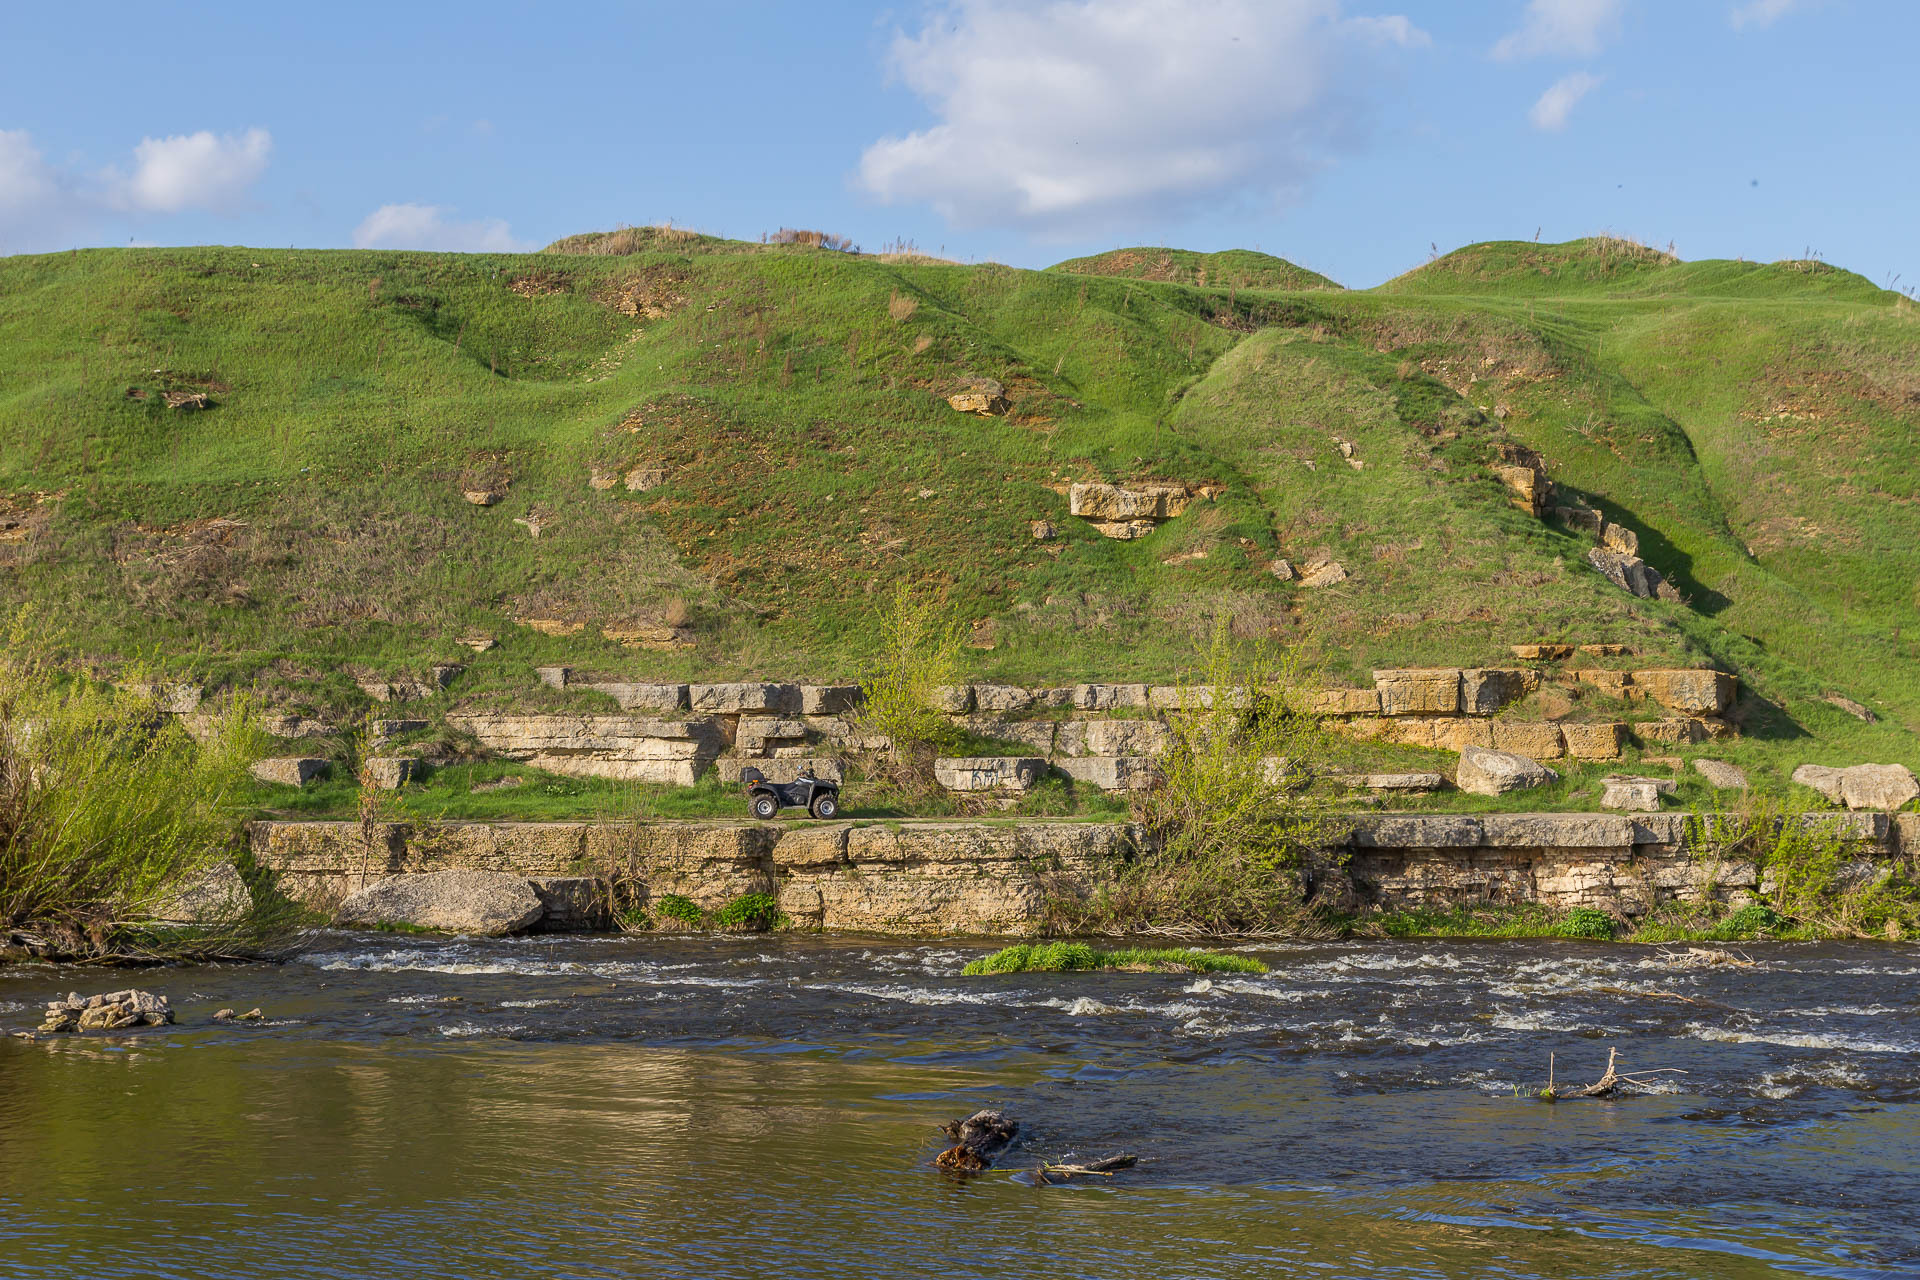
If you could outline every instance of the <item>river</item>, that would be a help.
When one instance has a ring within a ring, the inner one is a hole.
[[[170,996],[180,1023],[124,1035],[0,1040],[0,1276],[13,1277],[1179,1277],[1920,1276],[1920,951],[1891,945],[1753,945],[1753,966],[1682,967],[1645,946],[1429,941],[1259,945],[1268,976],[1217,978],[1125,973],[961,977],[977,946],[798,937],[524,939],[489,942],[328,933],[291,963],[119,971],[0,968],[0,1026],[30,1028],[44,999],[134,983]],[[990,1173],[962,1182],[933,1170],[938,1124],[988,1105],[1019,1117],[1021,1140]],[[1674,1069],[1616,1098],[1538,1101],[1551,1052],[1560,1083],[1597,1079],[1612,1047],[1628,1070]],[[1037,1186],[1035,1164],[1126,1153],[1143,1159],[1115,1177]],[[262,1024],[214,1025],[220,1007],[263,1008]]]

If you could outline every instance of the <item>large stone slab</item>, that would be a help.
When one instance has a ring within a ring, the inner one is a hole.
[[[1077,782],[1085,783],[1107,792],[1146,791],[1152,786],[1156,776],[1154,758],[1142,756],[1083,756],[1055,760],[1055,767]]]
[[[1169,727],[1158,720],[1144,719],[1069,720],[1059,726],[1054,739],[1056,753],[1068,757],[1091,756],[1157,756],[1164,750],[1171,736]]]
[[[402,875],[378,881],[349,895],[336,914],[337,925],[367,927],[397,924],[449,933],[496,936],[522,931],[540,919],[546,908],[526,878],[487,870],[449,870],[419,875]]]
[[[330,760],[318,757],[276,757],[256,761],[250,767],[250,773],[257,779],[271,784],[302,787],[310,781],[325,775],[330,771]]]
[[[936,759],[933,767],[936,781],[946,789],[962,793],[1023,792],[1031,789],[1045,774],[1048,767],[1046,760],[1036,757],[967,757]]]
[[[1381,714],[1388,716],[1419,715],[1455,715],[1461,711],[1461,672],[1459,668],[1374,670],[1372,674],[1379,697]]]
[[[1699,716],[1719,716],[1733,705],[1736,681],[1728,673],[1707,669],[1654,669],[1632,672],[1633,685],[1651,699],[1672,710]]]
[[[1831,801],[1852,810],[1894,811],[1920,796],[1920,784],[1907,766],[1895,764],[1867,764],[1838,768],[1809,764],[1798,767],[1792,775],[1792,781],[1814,788]]]
[[[1461,670],[1460,675],[1461,710],[1470,715],[1493,715],[1507,705],[1525,696],[1539,685],[1537,672],[1520,669],[1480,668]]]
[[[1612,776],[1602,779],[1601,808],[1639,812],[1658,812],[1663,797],[1675,794],[1677,785],[1673,780],[1638,776],[1627,777]]]
[[[689,685],[689,708],[696,714],[734,715],[763,713],[799,714],[803,708],[800,687],[796,684],[766,683],[719,683]]]
[[[1455,783],[1460,790],[1475,794],[1494,796],[1516,790],[1532,788],[1559,779],[1556,772],[1527,757],[1478,747],[1470,747],[1462,752],[1456,772]]]
[[[861,686],[854,684],[842,685],[803,685],[800,690],[801,700],[801,713],[808,716],[821,715],[842,715],[854,711],[864,703]]]

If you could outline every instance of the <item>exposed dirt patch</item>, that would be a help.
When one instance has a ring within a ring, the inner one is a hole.
[[[543,267],[523,274],[510,280],[508,284],[509,290],[519,296],[530,299],[569,292],[571,288],[571,279],[565,272]]]
[[[662,319],[687,301],[684,287],[691,275],[685,269],[667,266],[653,266],[636,273],[603,282],[595,287],[591,296],[597,301],[629,317],[637,319]]]

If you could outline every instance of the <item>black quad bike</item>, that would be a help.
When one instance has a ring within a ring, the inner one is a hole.
[[[748,767],[742,770],[741,780],[748,796],[750,808],[754,817],[763,820],[773,819],[782,808],[802,807],[817,819],[831,819],[837,816],[840,786],[836,783],[815,778],[803,771],[793,783],[770,782],[758,768]]]

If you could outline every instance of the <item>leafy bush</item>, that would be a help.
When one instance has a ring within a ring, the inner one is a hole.
[[[668,894],[661,897],[653,905],[660,916],[697,928],[705,923],[705,912],[689,898],[681,895]]]
[[[48,658],[46,642],[24,611],[14,618],[0,662],[0,927],[33,933],[57,953],[78,956],[138,958],[253,955],[278,946],[299,921],[299,911],[272,892],[271,877],[248,863],[242,876],[249,892],[196,906],[192,926],[162,926],[153,921],[203,874],[234,859],[243,813],[237,797],[263,741],[246,702],[237,698],[197,742],[135,681],[119,691],[62,679]]]
[[[905,783],[910,776],[924,784],[933,756],[957,740],[959,731],[936,707],[937,690],[960,683],[962,640],[960,628],[946,617],[941,603],[902,581],[875,619],[879,637],[871,674],[862,684],[863,706],[857,718],[864,729],[890,739],[889,755],[896,783]]]
[[[1911,855],[1891,859],[1865,875],[1859,861],[1861,839],[1846,816],[1813,811],[1806,800],[1775,801],[1760,797],[1739,813],[1693,815],[1688,823],[1689,843],[1702,866],[1709,898],[1728,859],[1751,860],[1761,874],[1760,906],[1772,919],[1750,931],[1780,932],[1792,925],[1824,937],[1909,937],[1920,925],[1920,885],[1916,885]],[[1715,927],[1727,928],[1753,908],[1744,908]]]
[[[1616,927],[1615,919],[1605,911],[1589,907],[1577,907],[1569,910],[1553,931],[1560,937],[1606,941],[1613,937]]]
[[[1751,903],[1732,913],[1719,922],[1708,932],[1707,937],[1712,940],[1734,940],[1773,933],[1781,929],[1788,921],[1769,906],[1758,903]]]
[[[712,914],[711,921],[714,928],[740,930],[766,931],[777,927],[782,918],[776,898],[772,894],[756,893],[743,895],[727,903]]]
[[[1113,889],[1089,903],[1063,903],[1063,922],[1075,931],[1171,927],[1207,933],[1314,931],[1321,927],[1304,908],[1305,872],[1322,853],[1331,830],[1330,800],[1312,788],[1313,772],[1326,750],[1325,732],[1303,704],[1304,679],[1297,652],[1236,646],[1223,619],[1216,627],[1199,679],[1180,685],[1182,711],[1168,717],[1169,741],[1158,761],[1158,780],[1137,802],[1136,815],[1152,832],[1154,842],[1132,865],[1118,871]]]
[[[1094,971],[1103,969],[1249,973],[1267,973],[1267,965],[1251,957],[1194,949],[1166,948],[1142,949],[1100,949],[1078,941],[1014,945],[967,964],[962,973],[970,975],[1030,972]]]

